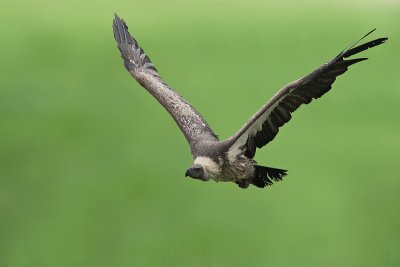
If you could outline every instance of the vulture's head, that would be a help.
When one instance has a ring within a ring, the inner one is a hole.
[[[198,179],[204,181],[208,181],[208,175],[205,169],[202,165],[198,164],[194,164],[193,166],[188,169],[185,173],[185,177],[189,176],[190,177],[196,179]]]

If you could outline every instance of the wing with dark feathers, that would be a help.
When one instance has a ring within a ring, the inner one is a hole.
[[[127,24],[115,14],[115,18],[113,22],[113,27],[114,37],[118,45],[125,67],[134,78],[152,95],[157,99],[162,106],[166,109],[176,122],[190,145],[191,144],[202,138],[206,138],[217,141],[217,137],[199,113],[185,100],[161,79],[157,70],[143,50],[138,44],[136,40],[129,34]]]
[[[244,152],[247,157],[253,158],[257,148],[261,148],[274,139],[281,127],[291,119],[291,113],[298,109],[300,105],[309,103],[314,99],[319,98],[331,89],[332,85],[338,76],[346,72],[349,66],[356,63],[368,59],[366,58],[359,58],[347,60],[344,59],[363,51],[381,44],[385,42],[388,38],[381,38],[368,42],[354,48],[357,43],[374,31],[374,29],[348,48],[343,51],[332,60],[324,64],[306,76],[300,79],[288,84],[284,87],[265,105],[255,114],[249,120],[234,136],[227,140],[231,145],[228,153],[231,158]]]

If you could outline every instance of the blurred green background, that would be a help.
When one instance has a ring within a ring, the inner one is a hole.
[[[0,14],[0,124],[0,267],[130,266],[398,266],[400,259],[400,123],[399,41],[400,2],[394,0],[372,1],[263,1],[259,0],[241,1],[218,0],[194,1],[80,1],[20,1],[2,0]],[[154,99],[131,78],[124,68],[114,41],[111,27],[114,11],[121,16],[167,82],[198,108],[222,139],[229,137],[284,84],[300,77],[331,58],[375,26],[379,29],[368,39],[389,36],[389,43],[362,53],[371,60],[356,65],[336,82],[332,91],[311,105],[302,107],[269,146],[257,152],[256,160],[264,165],[290,169],[286,180],[266,189],[250,188],[244,191],[229,183],[201,182],[184,177],[184,172],[192,163],[189,149],[183,136],[170,117]]]

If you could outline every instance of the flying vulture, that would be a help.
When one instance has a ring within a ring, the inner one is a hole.
[[[114,36],[121,54],[125,67],[134,79],[152,95],[169,113],[173,118],[189,143],[194,163],[190,168],[186,170],[185,176],[204,181],[210,180],[236,183],[241,188],[247,188],[251,184],[261,188],[271,185],[275,181],[280,181],[286,175],[287,170],[261,166],[253,159],[257,148],[261,148],[273,140],[278,133],[280,128],[291,119],[291,114],[303,104],[307,104],[328,92],[337,77],[347,71],[349,66],[368,59],[364,58],[346,59],[351,56],[385,42],[388,38],[381,38],[356,46],[356,44],[375,30],[371,31],[351,46],[340,53],[330,61],[322,65],[306,76],[288,84],[278,91],[260,110],[256,112],[240,130],[228,139],[220,141],[217,136],[197,110],[193,107],[166,83],[160,76],[156,68],[135,39],[129,34],[127,24],[115,14],[113,25]]]

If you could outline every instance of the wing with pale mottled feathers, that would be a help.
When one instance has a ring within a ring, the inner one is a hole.
[[[199,113],[185,100],[162,80],[157,70],[143,50],[138,44],[136,40],[129,34],[127,24],[115,14],[113,26],[114,37],[117,43],[123,59],[125,67],[134,78],[151,94],[157,99],[162,106],[166,109],[176,122],[179,127],[190,144],[194,143],[198,140],[203,139],[217,140],[217,137]]]
[[[257,148],[261,148],[274,139],[281,127],[291,119],[291,113],[298,109],[300,105],[309,103],[314,99],[319,98],[331,89],[332,85],[338,76],[346,72],[349,66],[356,63],[368,59],[366,58],[360,58],[344,60],[353,55],[383,43],[388,39],[386,38],[381,38],[374,40],[353,48],[353,46],[375,30],[372,30],[357,42],[349,48],[343,51],[332,60],[321,66],[308,75],[285,86],[265,105],[255,114],[249,120],[237,133],[227,141],[232,144],[228,154],[231,158],[243,152],[248,157],[253,158]]]

